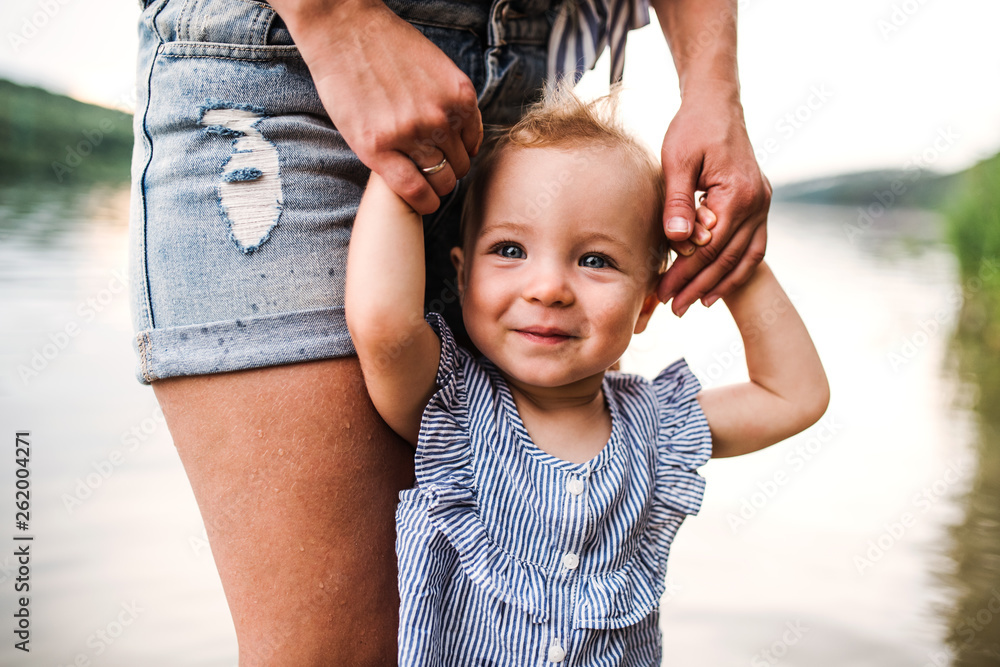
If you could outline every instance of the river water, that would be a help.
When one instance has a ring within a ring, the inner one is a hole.
[[[955,332],[964,296],[977,287],[959,282],[957,263],[941,239],[939,217],[919,210],[892,210],[865,228],[853,208],[776,204],[769,223],[768,260],[803,316],[825,363],[833,392],[829,412],[816,426],[784,443],[750,456],[712,462],[703,470],[709,486],[702,512],[684,525],[674,545],[662,617],[666,664],[696,667],[783,665],[809,667],[908,667],[999,664],[988,586],[997,584],[996,510],[987,491],[1000,487],[996,442],[986,443],[982,380],[997,377],[995,355],[971,353]],[[9,627],[15,607],[14,509],[14,431],[31,431],[31,564],[31,653],[18,652],[8,629],[0,646],[0,665],[205,666],[236,665],[235,635],[194,500],[150,389],[136,383],[124,275],[126,264],[128,191],[123,187],[0,189],[0,421],[10,454],[0,458],[0,493],[9,527],[0,537],[0,610]],[[696,306],[679,321],[662,306],[623,360],[623,369],[651,376],[678,356],[685,356],[706,387],[745,378],[736,329],[722,304],[706,309]],[[979,614],[979,631],[963,621]]]

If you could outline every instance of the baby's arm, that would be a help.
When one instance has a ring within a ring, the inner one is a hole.
[[[361,202],[353,228],[348,257],[345,300],[346,319],[370,396],[376,409],[393,430],[412,444],[417,442],[422,412],[433,394],[440,355],[440,339],[423,317],[425,276],[422,219],[414,210],[392,191],[381,177],[373,173]]]
[[[713,457],[729,457],[756,451],[796,434],[817,421],[825,412],[829,399],[829,389],[826,376],[816,350],[802,321],[766,263],[761,262],[747,282],[724,298],[743,338],[750,381],[701,391],[697,397],[709,424],[713,442]]]

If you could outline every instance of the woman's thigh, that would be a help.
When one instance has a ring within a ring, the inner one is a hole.
[[[399,490],[413,485],[412,449],[383,424],[368,398],[356,357],[221,374],[160,380],[152,384],[200,507],[240,641],[240,666],[386,665],[395,663],[398,600],[394,547],[394,514]]]

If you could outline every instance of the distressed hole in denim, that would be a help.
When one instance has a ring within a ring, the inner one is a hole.
[[[277,148],[261,134],[256,125],[265,117],[260,109],[237,104],[227,105],[223,102],[212,101],[202,109],[201,123],[206,126],[206,134],[232,137],[232,149],[230,157],[223,166],[219,188],[220,206],[229,227],[230,237],[244,253],[250,253],[260,247],[267,239],[279,220],[283,204]]]

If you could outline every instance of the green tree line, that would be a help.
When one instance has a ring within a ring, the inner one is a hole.
[[[46,181],[54,183],[73,183],[128,179],[133,140],[131,126],[132,116],[123,112],[82,102],[35,87],[23,86],[0,78],[0,179],[5,185],[26,181]]]

